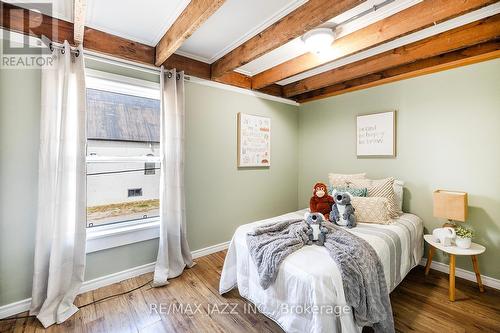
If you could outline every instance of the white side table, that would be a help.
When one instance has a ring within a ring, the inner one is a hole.
[[[425,275],[428,275],[432,260],[433,255],[436,248],[449,254],[450,259],[449,270],[449,301],[455,301],[455,255],[467,255],[471,256],[472,261],[476,277],[480,292],[484,292],[484,288],[482,283],[477,259],[477,255],[482,254],[486,250],[484,246],[474,243],[472,243],[470,249],[463,249],[454,245],[450,246],[445,246],[440,243],[433,242],[433,236],[429,234],[424,236],[425,241],[430,245],[429,247],[427,263],[425,269]]]

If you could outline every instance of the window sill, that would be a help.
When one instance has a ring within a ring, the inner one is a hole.
[[[87,233],[86,240],[87,240],[86,253],[90,253],[121,246],[134,243],[148,240],[158,238],[160,226],[159,218],[152,218],[145,221],[133,221],[116,225],[112,225],[100,226],[87,229]]]

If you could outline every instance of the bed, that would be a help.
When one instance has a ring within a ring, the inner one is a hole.
[[[351,311],[342,311],[341,315],[332,314],[332,305],[336,314],[339,309],[349,308],[346,303],[339,269],[324,247],[313,245],[304,247],[288,256],[281,264],[275,283],[265,290],[259,285],[256,267],[249,254],[246,241],[246,234],[258,225],[303,217],[307,209],[240,226],[234,234],[227,253],[221,276],[219,291],[223,294],[237,287],[241,296],[254,303],[259,311],[277,323],[285,332],[361,332],[362,328],[357,326]],[[349,230],[354,234],[366,240],[371,244],[381,260],[388,288],[391,291],[397,286],[410,270],[418,264],[423,254],[423,222],[417,215],[405,213],[388,225],[358,223],[357,227]]]

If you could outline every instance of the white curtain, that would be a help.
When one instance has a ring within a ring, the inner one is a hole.
[[[162,66],[160,79],[161,93],[161,114],[160,155],[161,161],[160,184],[160,236],[158,256],[155,267],[153,286],[158,287],[168,284],[167,279],[179,276],[186,267],[191,267],[193,263],[186,236],[185,192],[184,181],[184,129],[185,123],[184,100],[184,72],[165,71]]]
[[[79,310],[73,303],[83,280],[85,263],[86,225],[86,183],[85,148],[86,144],[85,83],[83,50],[80,46],[78,56],[71,52],[69,44],[65,41],[63,50],[55,49],[52,56],[53,64],[42,68],[41,95],[41,123],[40,130],[38,204],[32,297],[30,313],[36,315],[44,327],[63,322]]]

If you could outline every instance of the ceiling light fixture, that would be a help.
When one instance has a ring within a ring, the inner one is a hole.
[[[335,38],[335,33],[332,29],[328,28],[316,28],[305,33],[301,38],[304,43],[306,47],[310,52],[314,54],[319,55],[328,51],[331,49],[331,45]]]

